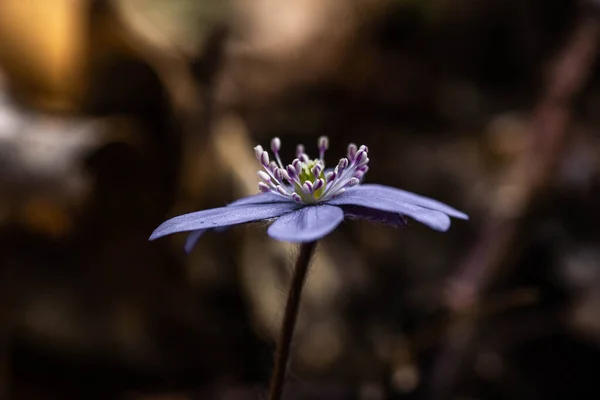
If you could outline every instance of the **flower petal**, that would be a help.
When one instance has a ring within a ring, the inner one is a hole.
[[[186,239],[184,247],[184,251],[189,254],[193,249],[199,240],[205,233],[209,231],[209,229],[202,229],[196,230],[191,232]],[[221,226],[214,229],[216,232],[221,233],[225,231],[232,226],[226,224],[225,226]]]
[[[223,207],[195,212],[178,216],[168,220],[161,224],[150,236],[150,241],[163,236],[178,232],[193,231],[201,229],[209,229],[277,217],[297,209],[302,206],[293,202],[286,202],[259,204],[249,204],[234,206]]]
[[[199,229],[201,230],[196,230],[191,232],[186,239],[185,245],[184,246],[184,250],[186,253],[190,253],[204,233],[205,233],[209,230],[207,229]]]
[[[327,205],[311,205],[282,216],[275,221],[268,229],[268,234],[273,238],[278,240],[296,243],[311,242],[319,239],[325,236],[335,229],[344,218],[344,214],[342,209],[338,207]]]
[[[362,184],[348,190],[365,192],[367,196],[377,195],[388,198],[393,198],[399,201],[413,204],[427,209],[440,211],[448,215],[456,218],[468,220],[469,218],[466,214],[451,207],[439,201],[420,195],[397,188],[375,184]]]
[[[289,200],[280,195],[268,192],[270,193],[260,193],[239,199],[227,205],[227,207],[254,204],[268,203],[285,202],[289,202]],[[204,233],[208,232],[208,229],[202,229],[191,232],[187,238],[184,247],[185,253],[190,253]],[[224,231],[230,226],[223,226],[216,229],[219,232]]]
[[[407,225],[406,219],[400,214],[396,212],[390,212],[367,207],[352,205],[344,205],[340,206],[343,210],[346,218],[362,219],[377,223],[383,223],[398,227]]]
[[[411,203],[399,200],[398,196],[391,196],[387,193],[383,191],[379,191],[359,190],[351,189],[339,196],[328,201],[327,204],[336,205],[355,205],[390,212],[396,212],[410,217],[436,230],[445,231],[450,227],[450,218],[442,212],[421,207]]]

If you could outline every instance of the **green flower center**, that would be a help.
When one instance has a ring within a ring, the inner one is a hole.
[[[294,187],[294,191],[302,198],[302,200],[309,203],[319,199],[323,194],[325,190],[325,186],[321,187],[321,188],[314,191],[312,195],[308,195],[302,190],[301,185],[304,185],[307,181],[314,185],[319,178],[326,180],[325,179],[324,171],[322,169],[319,176],[314,176],[313,169],[316,165],[321,164],[319,160],[310,160],[306,163],[304,163],[300,172],[298,175],[300,184],[295,183]]]

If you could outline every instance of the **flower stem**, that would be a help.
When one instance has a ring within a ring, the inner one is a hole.
[[[289,290],[282,327],[277,345],[277,349],[274,358],[274,371],[271,380],[269,396],[269,400],[280,400],[282,395],[290,351],[290,347],[298,314],[302,291],[307,273],[310,261],[316,247],[316,240],[315,242],[303,243],[300,247],[300,253],[298,257]]]

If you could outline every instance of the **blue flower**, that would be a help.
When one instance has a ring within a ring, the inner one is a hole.
[[[270,161],[269,153],[260,146],[255,146],[255,154],[262,168],[258,173],[260,180],[258,186],[261,193],[240,199],[226,206],[177,216],[161,224],[150,236],[150,241],[176,232],[191,232],[184,248],[189,252],[204,232],[210,229],[221,230],[233,225],[266,220],[275,220],[268,229],[268,235],[277,240],[299,243],[315,241],[332,232],[346,217],[370,220],[396,226],[406,225],[405,217],[409,217],[439,231],[446,231],[450,226],[450,216],[462,219],[468,219],[467,215],[441,202],[403,190],[376,184],[361,184],[362,179],[368,170],[368,147],[349,144],[346,158],[341,159],[334,169],[325,170],[324,154],[328,146],[328,138],[322,137],[318,141],[319,159],[310,159],[301,144],[297,146],[296,157],[291,164],[284,166],[279,155],[281,143],[278,137],[270,141],[275,160]]]

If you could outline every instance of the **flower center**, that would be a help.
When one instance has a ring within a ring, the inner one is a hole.
[[[325,180],[324,172],[321,170],[321,166],[318,160],[309,160],[309,162],[303,165],[299,174],[299,183],[294,183],[294,191],[302,197],[304,193],[302,189],[306,182],[310,182],[314,189],[319,179]],[[320,185],[320,188],[313,190],[312,196],[317,200],[321,197],[325,189],[325,185]],[[314,171],[318,171],[318,176],[316,176]]]
[[[340,195],[348,188],[359,184],[363,176],[368,170],[368,148],[364,145],[359,148],[354,144],[348,144],[347,157],[340,159],[336,167],[328,171],[325,170],[324,154],[329,145],[328,137],[319,137],[318,143],[319,159],[312,159],[305,153],[303,144],[296,147],[296,157],[291,164],[284,167],[279,155],[281,144],[280,138],[273,138],[270,146],[276,160],[271,161],[269,154],[259,145],[254,148],[256,157],[259,161],[263,169],[258,171],[258,175],[261,180],[258,185],[260,192],[272,192],[291,199],[297,202],[311,204],[323,202]]]

